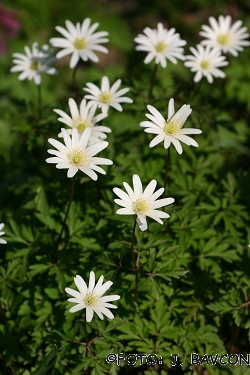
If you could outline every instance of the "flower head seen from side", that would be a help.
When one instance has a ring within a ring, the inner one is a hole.
[[[0,226],[0,236],[2,236],[6,233],[1,230],[4,228],[4,223],[1,223]],[[8,242],[5,240],[0,238],[0,244],[5,244]]]
[[[164,69],[167,65],[167,59],[176,64],[178,59],[184,60],[183,51],[184,51],[183,46],[186,45],[186,41],[180,39],[180,34],[176,33],[174,27],[169,30],[165,29],[162,23],[157,23],[157,29],[152,29],[147,26],[144,30],[144,35],[140,34],[134,39],[138,46],[136,46],[136,50],[140,51],[144,51],[148,53],[144,61],[145,65],[146,64],[150,63],[154,58],[157,65],[159,62]]]
[[[57,120],[69,126],[71,129],[67,129],[68,133],[72,134],[72,128],[76,128],[81,135],[86,128],[91,128],[91,131],[88,144],[93,144],[99,142],[107,137],[105,133],[110,133],[111,129],[107,127],[103,126],[98,126],[98,123],[106,117],[107,117],[107,114],[99,114],[96,116],[94,116],[96,111],[96,105],[93,105],[89,102],[83,99],[80,104],[79,110],[74,99],[70,98],[68,102],[70,110],[71,116],[59,109],[54,109],[54,111],[60,116]],[[63,136],[62,132],[57,136],[61,137]]]
[[[196,72],[194,79],[194,82],[199,82],[204,75],[207,79],[210,84],[213,82],[213,76],[217,78],[217,77],[224,78],[226,74],[218,68],[228,65],[225,56],[221,55],[220,49],[207,46],[205,47],[201,45],[197,45],[197,49],[190,47],[190,51],[194,54],[186,56],[186,60],[184,63],[185,66],[191,68],[191,72]]]
[[[108,32],[104,31],[94,33],[98,27],[100,23],[95,23],[90,26],[91,20],[87,17],[80,25],[79,21],[75,26],[71,21],[67,20],[65,21],[66,29],[60,26],[56,26],[56,30],[63,35],[63,38],[51,38],[50,43],[55,47],[62,48],[62,50],[57,53],[56,57],[60,59],[68,55],[72,55],[70,61],[70,68],[73,69],[77,64],[80,58],[84,61],[90,60],[94,62],[98,62],[99,60],[98,56],[93,51],[97,51],[105,53],[108,53],[108,49],[100,44],[103,43],[107,43],[109,40],[105,37],[108,36]]]
[[[133,101],[132,99],[122,96],[129,91],[129,88],[125,88],[118,90],[121,84],[121,80],[119,78],[110,88],[110,83],[108,77],[104,76],[101,83],[101,90],[95,84],[91,83],[87,83],[86,85],[87,87],[82,89],[86,91],[91,95],[85,95],[85,98],[90,100],[90,104],[96,104],[100,108],[101,108],[103,113],[107,113],[109,108],[112,107],[121,112],[123,109],[120,103],[126,102],[131,104]]]
[[[95,273],[91,270],[89,280],[89,285],[87,286],[85,282],[81,276],[77,275],[74,279],[74,281],[79,291],[69,288],[65,288],[65,291],[69,294],[75,298],[69,298],[68,301],[72,302],[77,304],[71,308],[69,312],[73,313],[85,308],[86,308],[86,321],[91,322],[93,318],[95,312],[102,321],[104,315],[113,320],[114,316],[109,309],[112,308],[116,308],[118,307],[108,302],[112,301],[119,300],[121,296],[117,295],[102,296],[110,288],[113,283],[112,281],[108,281],[103,284],[104,277],[101,276],[95,286]]]
[[[155,190],[157,184],[156,180],[152,180],[147,186],[143,192],[141,181],[139,175],[133,175],[133,183],[134,191],[125,181],[123,184],[127,192],[127,194],[119,188],[114,188],[113,191],[120,198],[113,201],[117,204],[123,207],[123,208],[118,209],[116,213],[122,215],[130,215],[137,214],[137,219],[136,219],[140,229],[144,232],[147,228],[147,224],[146,217],[147,216],[155,220],[163,225],[162,218],[169,218],[170,216],[166,213],[162,211],[159,211],[156,209],[173,203],[175,198],[166,198],[155,201],[164,191],[164,187],[156,191]]]
[[[157,109],[150,105],[147,106],[148,111],[149,109],[150,114],[146,114],[146,116],[150,121],[145,121],[140,123],[140,126],[146,128],[144,132],[149,133],[156,134],[156,137],[150,142],[149,147],[153,147],[160,143],[160,142],[164,141],[164,147],[165,149],[169,148],[172,142],[178,154],[182,154],[182,147],[180,141],[190,146],[190,145],[198,147],[198,143],[186,134],[199,134],[203,132],[199,129],[189,128],[182,128],[189,115],[191,114],[192,110],[189,105],[183,105],[175,114],[174,107],[174,99],[170,98],[168,106],[168,117],[166,120]]]
[[[202,30],[199,34],[206,39],[200,43],[207,46],[217,47],[224,53],[229,53],[234,56],[238,56],[238,51],[243,51],[243,47],[250,45],[250,41],[244,40],[249,37],[246,27],[241,27],[243,21],[239,20],[232,24],[232,18],[230,15],[224,16],[220,15],[218,21],[213,17],[209,17],[209,22],[211,27],[204,25],[202,26]]]
[[[17,65],[15,65],[9,70],[12,72],[22,72],[18,77],[19,80],[23,80],[27,79],[30,80],[34,79],[35,85],[40,85],[41,81],[41,73],[46,73],[52,75],[57,74],[57,70],[54,67],[48,66],[57,59],[50,57],[51,53],[50,49],[49,49],[48,45],[43,45],[40,51],[38,47],[38,43],[34,42],[31,49],[26,45],[24,48],[26,54],[16,53],[12,54],[14,58],[13,63]]]
[[[80,170],[94,180],[97,180],[98,177],[95,171],[105,175],[107,173],[97,165],[110,165],[114,163],[111,160],[94,156],[104,149],[108,146],[108,142],[103,141],[87,147],[91,131],[90,127],[85,129],[81,136],[79,134],[76,128],[72,128],[72,136],[70,136],[66,129],[62,129],[63,136],[65,145],[54,139],[51,138],[47,141],[58,150],[49,150],[47,152],[55,156],[46,159],[46,163],[55,163],[57,169],[68,169],[67,175],[68,179],[72,177]]]

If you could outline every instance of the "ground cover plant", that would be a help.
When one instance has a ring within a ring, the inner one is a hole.
[[[6,375],[113,374],[201,374],[205,375],[250,374],[250,280],[249,254],[250,250],[249,210],[250,206],[249,89],[249,47],[250,7],[244,2],[212,4],[207,0],[186,2],[144,1],[113,2],[109,0],[72,2],[22,0],[0,4],[0,155],[1,161],[0,208],[0,278],[1,282],[0,325],[0,373]]]

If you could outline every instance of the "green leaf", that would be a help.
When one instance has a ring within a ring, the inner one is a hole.
[[[56,272],[58,280],[58,283],[59,289],[62,294],[65,294],[65,287],[66,285],[64,275],[59,266],[56,266]]]
[[[39,273],[42,273],[49,269],[51,266],[52,265],[42,264],[36,264],[29,266],[29,270],[30,268],[31,270],[29,273],[30,276],[32,277]]]
[[[36,209],[40,212],[42,216],[49,216],[49,208],[46,196],[44,190],[42,186],[41,186],[37,188],[37,194],[35,198],[35,205]]]
[[[30,374],[32,375],[45,375],[52,366],[55,360],[57,351],[56,348],[56,346],[54,346],[52,350],[45,358],[41,365],[35,371]]]

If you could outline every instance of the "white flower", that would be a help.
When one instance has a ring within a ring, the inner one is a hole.
[[[0,226],[0,236],[4,235],[6,233],[1,230],[4,228],[4,223],[1,223]],[[2,239],[0,239],[0,244],[5,244],[8,242],[6,240]]]
[[[145,131],[147,133],[157,134],[155,138],[150,142],[149,147],[153,147],[160,143],[160,142],[164,141],[164,148],[167,149],[170,145],[172,143],[179,154],[182,154],[182,147],[180,141],[190,146],[190,145],[198,147],[198,143],[191,138],[185,134],[199,134],[203,132],[199,129],[189,128],[182,128],[189,115],[191,114],[192,110],[189,105],[183,105],[175,114],[174,107],[174,99],[170,98],[168,106],[168,118],[165,120],[164,118],[157,109],[150,105],[147,106],[147,109],[152,113],[145,116],[152,121],[145,121],[140,123],[140,126],[146,128]]]
[[[139,44],[135,49],[139,51],[144,51],[149,52],[144,61],[146,65],[154,59],[156,64],[160,64],[164,69],[167,65],[167,59],[169,59],[172,63],[176,64],[178,59],[184,60],[183,52],[184,50],[182,46],[186,45],[186,41],[180,39],[180,34],[176,33],[174,28],[169,30],[165,29],[161,23],[158,23],[157,30],[146,27],[143,32],[147,35],[140,34],[135,38],[135,42]]]
[[[58,150],[48,150],[49,153],[56,156],[46,159],[46,163],[55,163],[57,169],[68,169],[67,177],[71,178],[80,170],[94,180],[97,180],[97,175],[94,171],[104,174],[107,173],[97,165],[110,165],[114,163],[110,160],[105,158],[93,157],[108,146],[108,142],[103,141],[87,147],[88,142],[91,131],[90,127],[85,129],[80,137],[76,128],[72,128],[72,136],[71,138],[66,129],[62,129],[63,136],[65,145],[54,139],[51,138],[47,141]]]
[[[105,133],[110,133],[111,129],[107,127],[103,126],[97,126],[97,123],[106,117],[107,117],[107,114],[100,114],[94,117],[96,109],[96,105],[93,105],[84,99],[81,101],[80,108],[80,112],[74,99],[70,98],[68,102],[71,114],[71,117],[61,110],[59,109],[54,109],[54,111],[60,116],[57,120],[71,127],[72,128],[76,128],[81,135],[86,128],[91,128],[91,133],[89,139],[89,144],[93,144],[99,142],[107,137]],[[72,135],[72,129],[67,129],[68,133]],[[63,136],[61,132],[58,136],[61,137]]]
[[[114,199],[115,203],[125,208],[118,209],[116,213],[122,215],[126,215],[137,214],[137,222],[141,230],[144,231],[147,229],[147,225],[146,216],[148,216],[155,220],[161,224],[163,224],[161,218],[166,218],[170,217],[167,213],[160,211],[156,210],[156,209],[170,204],[174,202],[174,198],[166,198],[155,201],[164,191],[164,187],[154,192],[157,184],[156,180],[153,180],[149,183],[143,193],[142,184],[139,175],[133,175],[133,182],[134,192],[132,189],[126,182],[122,182],[127,192],[127,194],[119,188],[114,188],[113,191],[120,199]]]
[[[213,83],[213,76],[223,78],[225,77],[225,73],[218,68],[228,65],[225,56],[221,55],[220,49],[208,46],[204,47],[201,45],[197,45],[197,50],[190,46],[190,51],[194,54],[186,56],[186,60],[184,63],[184,65],[190,68],[192,72],[196,72],[194,79],[194,82],[197,82],[201,80],[203,76],[206,77],[209,83]]]
[[[211,27],[204,25],[202,27],[203,30],[199,34],[205,38],[201,43],[208,46],[215,47],[219,47],[222,52],[225,53],[229,52],[234,56],[238,56],[238,51],[242,51],[244,46],[249,46],[250,42],[245,40],[249,35],[246,27],[242,27],[242,21],[240,20],[231,25],[232,19],[230,15],[224,16],[220,15],[218,21],[213,17],[209,17],[209,22]]]
[[[71,308],[69,312],[73,313],[85,308],[86,308],[86,321],[91,323],[95,311],[99,318],[103,320],[103,314],[112,320],[115,316],[110,312],[108,308],[117,308],[117,306],[106,302],[108,302],[117,300],[121,299],[119,295],[102,296],[110,287],[113,283],[112,281],[108,281],[103,284],[104,277],[102,275],[95,286],[95,273],[91,270],[89,280],[89,284],[88,288],[82,277],[78,275],[73,279],[79,291],[69,288],[65,288],[66,292],[74,297],[67,300],[77,304]]]
[[[55,61],[55,58],[50,58],[50,54],[51,52],[48,45],[43,45],[40,51],[37,42],[34,42],[31,49],[26,45],[24,48],[26,54],[16,53],[13,54],[14,59],[12,63],[17,64],[10,69],[11,72],[22,72],[18,77],[19,80],[23,80],[27,79],[30,80],[34,79],[35,85],[40,85],[41,81],[41,73],[45,73],[53,75],[57,74],[57,70],[53,67],[50,67],[49,64]]]
[[[87,99],[90,99],[90,104],[97,104],[99,108],[102,108],[102,113],[107,113],[110,106],[114,108],[119,111],[123,110],[122,106],[118,103],[126,102],[131,104],[133,100],[127,97],[121,96],[129,91],[129,88],[125,88],[117,91],[121,84],[121,80],[119,78],[110,88],[110,83],[108,77],[104,76],[102,77],[101,90],[95,84],[91,83],[86,84],[87,88],[83,89],[92,95],[87,95],[83,96]]]
[[[62,34],[64,38],[51,38],[50,40],[51,44],[55,47],[62,48],[56,55],[58,59],[62,58],[68,55],[72,54],[70,61],[70,68],[74,68],[77,64],[80,58],[81,60],[86,61],[89,59],[94,62],[98,62],[100,58],[92,51],[99,51],[104,53],[108,53],[108,49],[100,45],[100,43],[105,43],[109,41],[106,37],[109,34],[106,31],[94,33],[100,23],[95,23],[90,26],[91,19],[87,18],[82,22],[82,25],[78,22],[75,26],[71,21],[67,20],[65,22],[67,29],[56,25],[56,30],[61,34]]]

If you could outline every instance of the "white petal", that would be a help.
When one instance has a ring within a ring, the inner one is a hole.
[[[72,313],[73,313],[85,308],[85,305],[83,304],[79,304],[74,306],[68,311]]]
[[[135,174],[134,176],[133,174],[133,182],[135,198],[137,199],[141,197],[142,195],[142,184],[139,176]]]
[[[95,274],[92,270],[90,273],[89,282],[88,292],[92,293],[91,292],[93,291],[95,284]]]
[[[92,321],[94,312],[92,308],[88,306],[86,306],[86,320],[87,322],[91,322]]]
[[[168,119],[170,119],[174,114],[174,100],[172,97],[169,101],[168,106]]]
[[[82,295],[85,295],[87,292],[87,286],[85,282],[81,276],[77,275],[76,276],[74,279],[74,281],[75,283]]]

